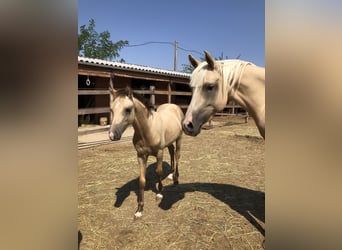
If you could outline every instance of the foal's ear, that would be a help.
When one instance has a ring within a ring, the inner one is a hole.
[[[114,86],[109,86],[109,90],[111,95],[114,97],[115,97],[117,91],[112,87]]]
[[[189,54],[188,57],[190,62],[195,69],[200,63],[200,61],[199,61],[193,57],[193,56]]]
[[[208,64],[209,69],[212,70],[214,69],[215,62],[214,58],[210,55],[208,51],[204,51],[205,55],[205,58]]]

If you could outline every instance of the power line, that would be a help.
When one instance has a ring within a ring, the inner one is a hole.
[[[178,56],[177,53],[178,49],[182,50],[187,52],[196,53],[202,56],[204,55],[200,52],[196,50],[187,49],[178,46],[178,41],[171,42],[163,41],[147,41],[149,42],[139,43],[141,44],[126,45],[126,47],[134,47],[145,46],[151,44],[165,44],[170,45],[174,47],[174,71],[177,71]]]
[[[188,52],[196,53],[202,56],[204,55],[204,54],[196,50],[191,50],[183,48],[179,46],[178,45],[178,49]]]
[[[174,42],[157,41],[147,41],[149,42],[145,42],[140,44],[127,45],[124,47],[136,47],[143,46],[151,44],[167,44],[173,46],[174,46]],[[196,53],[202,56],[204,55],[204,54],[196,50],[187,49],[179,46],[177,46],[178,49],[188,52]]]
[[[152,41],[147,41],[149,42],[141,43],[142,44],[127,45],[124,47],[133,47],[144,46],[150,44],[168,44],[173,46],[175,44],[172,42],[168,42]]]

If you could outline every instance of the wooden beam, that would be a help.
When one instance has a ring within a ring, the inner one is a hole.
[[[94,70],[86,69],[80,69],[79,67],[78,71],[78,75],[82,75],[99,77],[110,78],[112,75],[112,73],[110,72]]]
[[[169,81],[168,80],[168,78],[165,78],[158,75],[151,75],[134,72],[114,72],[114,76],[116,76],[128,78],[140,79],[156,81],[165,82]]]
[[[171,95],[175,95],[186,96],[190,96],[193,94],[190,92],[176,91],[171,91]]]
[[[78,109],[78,115],[93,114],[104,113],[108,113],[110,112],[110,108],[108,107],[103,107],[99,108],[90,108]]]
[[[113,74],[115,75],[113,76],[118,76],[122,77],[140,79],[149,80],[163,82],[168,82],[171,80],[172,80],[176,83],[188,84],[190,81],[190,79],[177,77],[173,76],[166,76],[158,74],[148,73],[142,72],[126,71],[122,71],[114,70]]]
[[[78,95],[107,95],[109,94],[109,90],[78,90]]]
[[[168,95],[169,93],[169,91],[159,90],[154,90],[153,93],[149,90],[133,90],[134,93],[141,94],[151,94]],[[171,95],[177,95],[186,96],[190,96],[193,94],[190,92],[175,91],[171,91]]]

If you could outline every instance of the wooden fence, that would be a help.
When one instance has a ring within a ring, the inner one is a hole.
[[[168,102],[171,103],[172,96],[190,96],[193,94],[190,92],[181,91],[161,90],[155,90],[155,86],[150,86],[150,90],[133,90],[133,93],[150,95],[151,104],[156,107],[159,106],[155,104],[155,95],[168,95]],[[110,113],[109,102],[107,107],[102,107],[80,108],[78,110],[78,115],[96,114],[103,113]],[[98,90],[78,90],[78,95],[110,95],[109,90],[102,90],[96,89]],[[220,112],[216,115],[226,116],[231,115],[237,115],[235,110],[242,107],[237,105],[233,102],[231,102],[224,107],[231,110],[231,112]],[[188,109],[188,104],[177,104],[183,109]],[[246,113],[247,117],[249,115]]]

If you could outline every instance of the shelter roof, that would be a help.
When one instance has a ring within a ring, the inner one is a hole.
[[[78,56],[78,63],[81,64],[97,66],[123,70],[131,71],[148,73],[167,76],[178,77],[183,78],[190,79],[191,74],[187,73],[180,72],[162,69],[146,66],[144,66],[133,64],[124,63],[97,59],[90,58]]]

